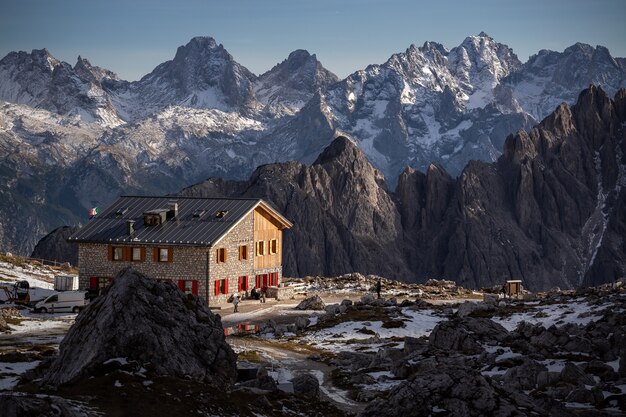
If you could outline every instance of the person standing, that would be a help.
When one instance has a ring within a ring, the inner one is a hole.
[[[378,279],[376,286],[377,298],[379,299],[382,297],[380,296],[382,287],[381,279]]]
[[[238,294],[235,294],[233,298],[234,313],[238,312],[239,296]]]

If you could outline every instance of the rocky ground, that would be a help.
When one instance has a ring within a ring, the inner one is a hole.
[[[424,285],[412,285],[381,279],[383,297],[377,300],[371,293],[380,277],[353,274],[332,278],[311,277],[286,281],[294,286],[294,300],[243,301],[237,314],[229,304],[211,312],[166,285],[131,283],[139,300],[122,297],[126,290],[111,291],[79,315],[35,315],[25,310],[4,308],[9,333],[0,334],[0,416],[35,415],[106,416],[138,415],[275,416],[460,416],[507,415],[605,416],[626,415],[626,288],[620,280],[613,285],[568,292],[555,291],[522,300],[501,299],[496,295],[486,295],[459,287],[449,281],[432,281]],[[220,373],[212,368],[220,356]],[[228,351],[232,348],[237,355],[236,363]],[[76,317],[76,324],[65,334]]]

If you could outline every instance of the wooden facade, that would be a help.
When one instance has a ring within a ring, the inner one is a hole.
[[[281,225],[276,221],[274,217],[261,208],[257,208],[254,212],[254,237],[255,247],[254,266],[255,270],[261,269],[274,268],[278,267],[282,265],[282,234]]]

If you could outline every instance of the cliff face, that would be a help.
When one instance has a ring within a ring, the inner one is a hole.
[[[582,92],[575,107],[562,106],[529,132],[522,131],[507,138],[502,156],[494,165],[471,161],[454,183],[451,198],[445,189],[437,186],[443,181],[430,168],[426,175],[406,170],[399,182],[397,193],[403,212],[403,225],[410,239],[417,244],[412,249],[416,256],[411,265],[416,267],[417,280],[432,276],[448,277],[470,287],[489,285],[511,278],[522,278],[529,288],[544,289],[555,285],[568,288],[580,285],[597,285],[625,275],[624,214],[626,195],[624,123],[624,89],[611,101],[601,89],[592,87]],[[433,217],[432,206],[438,207]]]
[[[429,278],[447,278],[469,287],[491,286],[509,279],[523,279],[526,286],[536,290],[559,286],[564,288],[608,282],[625,275],[626,148],[623,123],[626,119],[626,93],[622,89],[612,101],[601,89],[590,87],[581,94],[575,107],[562,106],[529,132],[522,131],[507,138],[502,156],[496,163],[470,162],[455,180],[439,166],[432,163],[424,173],[407,168],[399,178],[395,194],[389,192],[380,173],[369,162],[363,153],[350,139],[339,137],[309,166],[295,162],[260,166],[246,182],[210,180],[183,190],[182,195],[209,196],[254,196],[269,200],[296,225],[285,234],[284,271],[286,275],[333,275],[353,271],[378,274],[399,279],[419,281]]]
[[[310,167],[297,162],[265,165],[258,168],[247,182],[209,180],[181,191],[181,195],[211,197],[218,196],[261,197],[271,202],[282,213],[295,224],[286,234],[283,250],[284,274],[290,276],[301,276],[309,274],[336,275],[351,271],[377,274],[409,280],[413,277],[403,254],[403,234],[400,214],[384,183],[384,178],[369,162],[361,150],[349,138],[339,137],[329,145]]]
[[[32,258],[36,258],[60,262],[68,262],[72,265],[78,265],[78,251],[76,243],[68,243],[66,239],[79,229],[77,227],[63,226],[54,230],[40,240],[35,247],[31,255]]]

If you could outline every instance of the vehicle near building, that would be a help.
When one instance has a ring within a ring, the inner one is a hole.
[[[63,291],[61,292],[56,292],[52,294],[45,299],[37,303],[34,308],[35,312],[47,313],[68,312],[72,312],[77,313],[89,304],[88,291]]]

